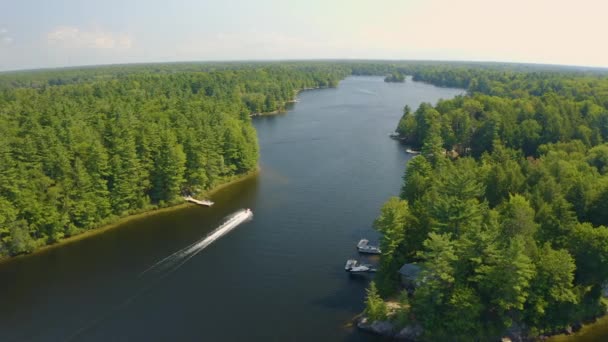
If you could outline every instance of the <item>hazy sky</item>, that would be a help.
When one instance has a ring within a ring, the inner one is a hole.
[[[608,67],[608,0],[281,0],[99,0],[1,0],[0,5],[0,70],[113,63],[212,60],[341,58],[474,60],[528,62],[597,66]]]

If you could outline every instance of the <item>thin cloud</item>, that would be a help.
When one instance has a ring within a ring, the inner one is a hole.
[[[332,45],[326,41],[316,41],[296,35],[292,35],[276,32],[265,32],[252,31],[235,33],[223,32],[206,35],[192,36],[177,44],[174,50],[175,56],[178,60],[223,59],[227,60],[248,58],[261,59],[294,58],[306,58],[311,51],[327,51],[332,49]],[[244,58],[243,51],[248,51]]]
[[[133,44],[133,40],[128,34],[107,32],[100,30],[91,31],[83,30],[77,27],[69,26],[61,26],[56,28],[47,34],[47,41],[49,45],[69,48],[116,49],[127,49],[131,48]]]
[[[9,33],[8,29],[4,28],[0,28],[0,45],[10,45],[14,40],[10,35],[9,37]]]

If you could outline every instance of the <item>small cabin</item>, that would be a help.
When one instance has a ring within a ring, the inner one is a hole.
[[[419,285],[417,281],[418,277],[422,271],[422,267],[416,263],[406,263],[398,271],[400,275],[402,285],[408,290],[413,290]]]

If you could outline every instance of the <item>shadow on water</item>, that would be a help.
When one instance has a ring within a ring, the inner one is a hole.
[[[311,303],[326,308],[332,309],[345,308],[345,307],[354,312],[360,311],[363,309],[362,305],[365,294],[364,290],[368,285],[371,278],[369,276],[357,275],[352,275],[344,272],[341,275],[348,283],[339,288],[334,289],[332,293],[324,297],[314,299]],[[356,301],[348,300],[354,298],[352,296],[361,298],[361,301]],[[344,303],[348,303],[346,307]]]
[[[373,275],[351,275],[342,270],[331,275],[345,279],[341,287],[337,288],[330,294],[312,301],[311,305],[318,306],[331,310],[343,310],[347,309],[349,312],[358,313],[362,312],[364,308],[365,289],[373,278]],[[385,341],[386,339],[367,333],[362,332],[357,329],[355,319],[357,314],[352,314],[343,321],[340,328],[342,331],[342,341],[356,342],[363,341]],[[348,303],[346,307],[344,303]]]

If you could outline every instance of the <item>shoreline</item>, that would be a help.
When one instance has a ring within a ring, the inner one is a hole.
[[[128,222],[161,213],[168,212],[185,208],[189,206],[195,206],[194,204],[184,201],[170,203],[162,207],[153,207],[140,209],[129,215],[119,216],[109,220],[110,221],[99,226],[82,232],[60,240],[54,243],[38,247],[30,253],[16,255],[14,256],[0,257],[0,265],[9,262],[47,252],[53,249],[62,247],[106,232],[114,229]],[[212,188],[200,194],[204,196],[211,196],[220,191],[228,187],[258,175],[262,169],[258,165],[255,169],[242,175],[232,177]]]
[[[255,113],[250,114],[250,117],[255,117],[268,116],[272,116],[286,113],[288,111],[287,109],[281,110],[280,109],[273,111],[269,112]],[[293,102],[289,102],[287,103],[291,103]]]
[[[283,114],[289,112],[287,105],[298,103],[297,97],[301,92],[305,91],[322,89],[326,89],[331,87],[314,87],[312,88],[304,88],[294,91],[293,98],[284,102],[282,108],[272,111],[268,112],[252,113],[248,116],[252,117],[256,117],[271,116]]]
[[[221,183],[210,189],[201,193],[205,196],[211,196],[216,193],[223,189],[238,183],[247,179],[251,177],[259,175],[261,168],[258,164],[255,169],[246,173],[242,175],[232,177],[226,181]]]
[[[184,201],[167,203],[162,207],[154,206],[147,208],[141,208],[128,215],[118,216],[109,218],[107,222],[102,223],[97,227],[89,229],[75,235],[69,236],[51,244],[47,244],[36,248],[30,253],[20,254],[13,256],[8,256],[0,257],[0,265],[4,263],[34,255],[43,253],[47,251],[97,235],[113,229],[129,221],[160,213],[181,209],[194,204]],[[198,195],[208,197],[223,189],[253,176],[258,175],[261,170],[259,164],[255,169],[245,174],[227,179],[227,180],[208,190],[202,192]],[[331,87],[313,87],[299,89],[294,91],[293,98],[285,102],[281,108],[271,112],[251,113],[249,117],[264,116],[272,116],[287,113],[289,110],[285,107],[289,104],[293,104],[297,103],[297,96],[304,91],[323,89]]]
[[[608,314],[603,315],[598,317],[594,321],[587,323],[583,323],[580,329],[569,334],[563,333],[552,335],[546,336],[546,340],[545,338],[544,341],[551,342],[572,342],[581,340],[582,341],[593,341],[597,340],[595,336],[598,335],[603,336],[602,332],[605,332],[608,328]]]
[[[32,252],[13,256],[8,256],[0,257],[0,265],[4,263],[39,254],[100,234],[113,229],[132,220],[138,219],[159,213],[162,213],[180,209],[192,204],[185,201],[178,201],[180,202],[168,203],[162,207],[154,206],[147,208],[143,208],[136,210],[131,214],[109,218],[107,222],[103,223],[99,226],[65,238],[51,244],[48,244],[35,248]],[[225,188],[256,175],[262,170],[259,165],[253,170],[240,176],[232,177],[212,188],[199,194],[203,196],[208,197]],[[299,89],[294,91],[293,98],[283,103],[283,107],[271,112],[255,113],[251,113],[249,117],[264,116],[270,116],[288,113],[287,105],[297,103],[297,97],[301,92],[311,90],[324,89],[330,87],[313,87]]]

